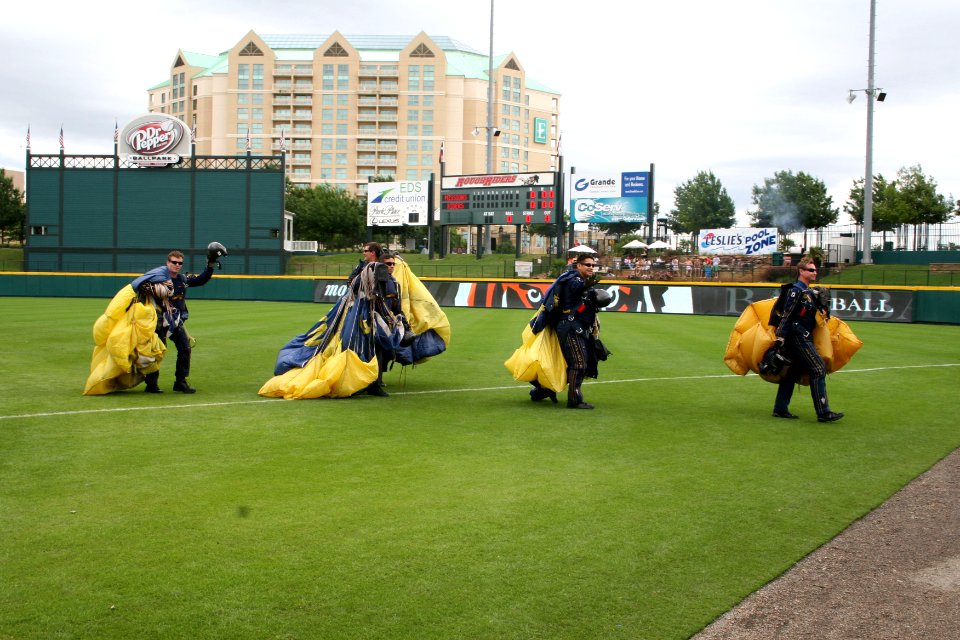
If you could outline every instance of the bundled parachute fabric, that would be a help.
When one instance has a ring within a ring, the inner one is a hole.
[[[289,399],[305,399],[325,397],[349,397],[366,388],[378,378],[378,365],[373,342],[394,345],[399,344],[398,326],[375,294],[376,283],[373,265],[365,267],[349,286],[347,292],[324,317],[308,331],[290,340],[279,352],[273,377],[265,383],[259,391],[262,396]]]
[[[786,375],[788,368],[775,375],[761,373],[759,366],[764,356],[776,340],[775,328],[768,323],[777,298],[771,298],[750,304],[739,317],[729,338],[723,360],[730,370],[741,376],[752,370],[767,381],[777,383]],[[839,370],[848,363],[863,344],[845,322],[832,316],[827,319],[821,311],[817,318],[817,328],[813,331],[814,346],[824,361],[828,374]],[[798,381],[802,384],[809,384],[808,376],[804,374]]]
[[[522,345],[503,363],[515,380],[526,382],[538,382],[541,386],[560,393],[567,385],[566,364],[555,330],[547,324],[536,334],[528,323],[522,333]]]
[[[159,370],[166,348],[156,333],[157,315],[153,306],[137,301],[137,294],[133,286],[127,285],[116,294],[105,311],[94,324],[93,335],[95,345],[90,367],[90,372],[83,393],[87,395],[99,395],[134,387],[144,379],[145,375]]]
[[[396,361],[403,365],[420,363],[445,351],[451,340],[451,326],[445,313],[426,287],[402,259],[396,256],[393,276],[399,287],[402,311],[415,335],[412,345],[396,349]]]

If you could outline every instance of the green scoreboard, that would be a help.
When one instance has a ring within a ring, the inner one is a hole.
[[[557,221],[557,212],[560,205],[559,181],[558,172],[541,172],[537,173],[489,174],[461,176],[443,176],[441,183],[440,225],[460,225],[483,224],[509,225],[553,223]]]

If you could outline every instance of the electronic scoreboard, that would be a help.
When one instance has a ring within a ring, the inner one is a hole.
[[[444,176],[441,183],[440,224],[447,225],[491,224],[496,225],[545,224],[557,222],[557,210],[561,206],[557,172],[542,172],[538,173],[488,174],[461,176]]]

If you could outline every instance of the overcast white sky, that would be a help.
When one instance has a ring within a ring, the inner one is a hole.
[[[780,170],[804,171],[824,181],[838,208],[846,201],[853,179],[864,174],[870,0],[669,0],[665,2],[496,0],[493,54],[515,53],[531,76],[561,93],[561,126],[566,167],[576,166],[578,174],[645,170],[656,165],[655,197],[664,213],[673,207],[674,188],[703,170],[714,172],[734,200],[741,222],[752,208],[751,187]],[[112,153],[113,126],[146,112],[146,88],[166,79],[177,49],[215,54],[234,46],[250,28],[264,34],[342,34],[448,35],[484,53],[489,50],[490,0],[298,0],[168,1],[152,3],[109,0],[87,3],[56,1],[7,3],[0,28],[0,166],[23,170],[28,123],[34,153],[57,153],[60,124],[64,127],[67,153]],[[876,85],[888,93],[886,102],[875,104],[874,171],[892,179],[899,168],[919,164],[938,184],[941,193],[960,198],[960,4],[955,0],[877,0]],[[849,89],[862,90],[852,105],[845,101]]]

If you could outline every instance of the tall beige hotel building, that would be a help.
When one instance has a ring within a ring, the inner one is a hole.
[[[433,172],[439,179],[439,153],[443,142],[447,175],[487,174],[488,130],[494,133],[491,164],[492,174],[556,171],[560,94],[530,78],[517,56],[511,53],[492,59],[492,78],[488,78],[489,57],[447,37],[419,34],[415,36],[273,35],[260,35],[251,31],[220,56],[177,51],[167,80],[149,89],[149,111],[170,114],[196,127],[196,152],[200,155],[246,155],[248,134],[251,154],[276,155],[285,148],[288,176],[294,184],[306,187],[328,184],[364,195],[370,177],[391,176],[396,180],[424,180]],[[488,126],[488,83],[492,79],[493,124]]]

